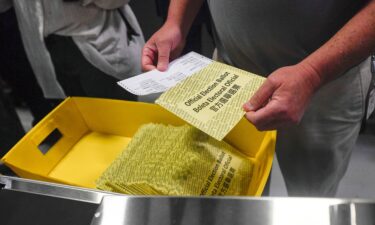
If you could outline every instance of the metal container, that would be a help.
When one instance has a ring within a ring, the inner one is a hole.
[[[50,224],[58,225],[62,224],[77,225],[154,225],[225,225],[230,224],[245,225],[375,225],[375,200],[351,199],[303,198],[260,198],[238,197],[162,197],[130,196],[76,187],[4,176],[0,176],[0,225],[14,225],[35,224],[39,225]]]

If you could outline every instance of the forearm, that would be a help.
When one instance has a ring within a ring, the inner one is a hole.
[[[375,0],[372,0],[361,10],[341,29],[326,43],[300,63],[301,64],[311,69],[315,74],[312,79],[315,87],[317,88],[335,78],[350,68],[363,60],[372,53],[374,52],[375,48]]]
[[[187,34],[204,0],[171,0],[168,12],[166,23],[174,25],[177,25],[181,30],[182,34],[186,37]]]

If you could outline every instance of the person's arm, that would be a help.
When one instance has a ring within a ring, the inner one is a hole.
[[[375,49],[375,0],[372,0],[350,20],[328,41],[322,46],[306,58],[296,65],[281,68],[272,73],[261,87],[251,99],[243,106],[246,112],[246,118],[256,126],[260,130],[270,130],[294,124],[298,124],[303,115],[304,111],[313,95],[321,86],[339,76],[349,69],[363,60],[371,54]]]
[[[143,49],[142,56],[142,69],[148,71],[156,68],[162,71],[167,70],[169,62],[179,56],[184,46],[186,37],[191,26],[204,0],[171,0],[168,12],[167,20],[161,28],[148,40]]]
[[[13,2],[15,12],[16,12],[18,24],[24,47],[29,61],[37,80],[43,91],[43,93],[46,98],[59,99],[64,99],[66,96],[63,89],[57,80],[52,60],[44,41],[44,27],[45,17],[42,5],[39,1],[18,0]]]

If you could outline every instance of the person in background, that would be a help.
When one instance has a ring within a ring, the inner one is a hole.
[[[0,158],[2,158],[18,141],[23,136],[25,132],[14,108],[12,104],[7,97],[3,92],[3,90],[0,90]],[[1,161],[0,164],[0,174],[2,169],[1,166]]]
[[[211,23],[210,18],[210,14],[207,3],[204,2],[193,23],[186,38],[186,43],[183,50],[181,54],[185,54],[193,51],[203,55],[202,48],[202,30],[205,26],[210,37],[212,38]],[[157,12],[158,16],[162,18],[165,23],[167,17],[170,0],[155,0],[157,8]],[[205,55],[208,57],[212,57],[212,51],[209,55]],[[212,40],[210,39],[210,41],[214,41]]]
[[[339,183],[345,172],[365,114],[365,102],[371,81],[370,60],[369,56],[375,49],[375,0],[268,1],[244,0],[240,1],[210,0],[208,2],[214,26],[214,35],[219,59],[226,63],[267,77],[266,81],[244,107],[246,118],[261,131],[278,129],[276,151],[289,196],[335,196]],[[192,21],[204,0],[171,0],[167,20],[164,24],[147,42],[143,50],[142,65],[145,70],[158,69],[164,71],[168,66],[169,61],[179,56]]]
[[[0,88],[0,158],[12,147],[16,144],[19,139],[23,136],[25,132],[15,110],[15,104],[13,99],[19,99],[19,101],[25,103],[30,110],[34,118],[33,123],[34,125],[47,114],[54,107],[54,103],[49,101],[44,98],[41,88],[37,82],[25,52],[18,27],[16,17],[11,0],[0,0]]]
[[[61,99],[67,96],[82,96],[132,100],[136,100],[135,96],[127,92],[116,84],[116,81],[141,73],[141,50],[144,43],[143,35],[137,21],[128,4],[128,0],[16,0],[14,5],[26,51],[34,72],[46,98],[53,99]]]

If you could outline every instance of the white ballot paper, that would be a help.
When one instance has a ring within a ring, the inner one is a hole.
[[[156,69],[118,82],[119,85],[131,93],[139,96],[152,94],[164,92],[173,87],[178,83],[207,66],[214,61],[195,52],[191,52],[175,60],[170,63],[168,68],[166,72],[161,72]]]

